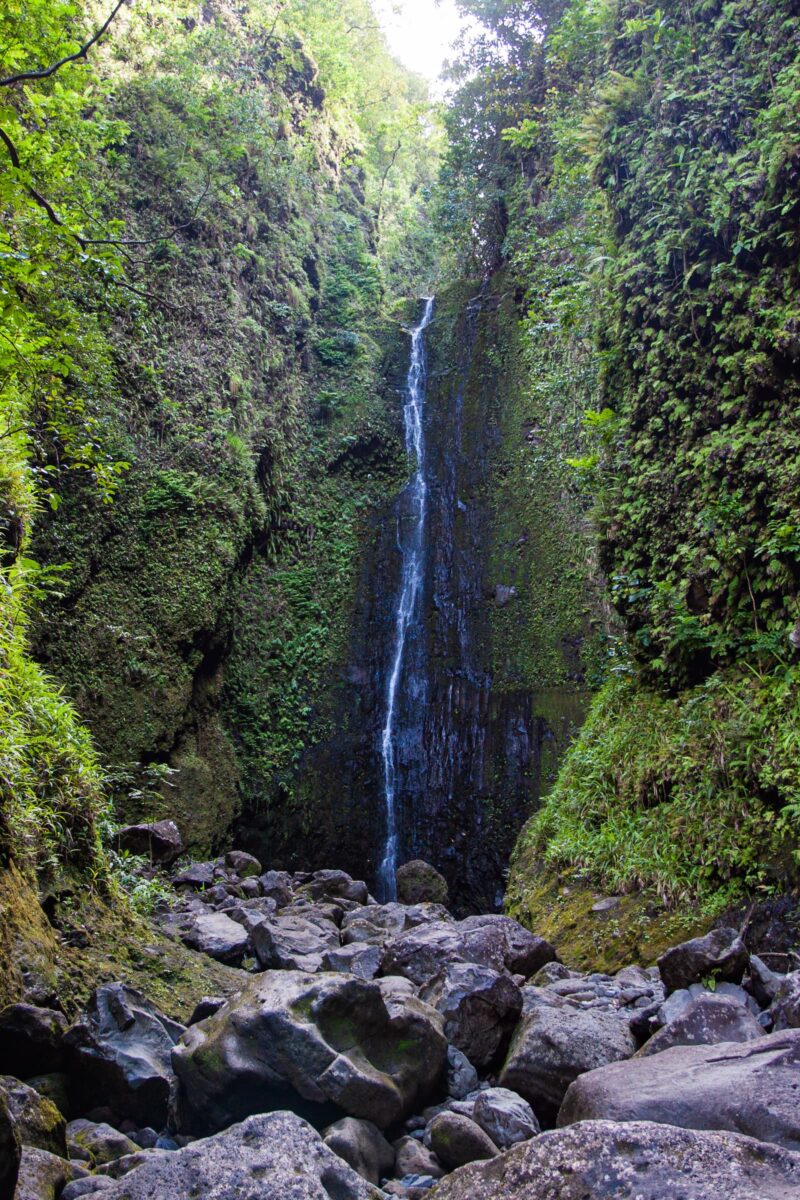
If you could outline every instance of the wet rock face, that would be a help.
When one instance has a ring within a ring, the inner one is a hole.
[[[524,605],[526,598],[515,586],[493,578],[491,563],[499,533],[493,526],[492,481],[501,465],[498,350],[515,359],[515,311],[498,312],[498,297],[476,297],[478,287],[439,299],[427,334],[428,376],[424,415],[427,492],[424,569],[420,616],[407,639],[396,709],[395,746],[400,859],[424,858],[445,877],[455,912],[498,911],[504,889],[504,873],[514,842],[579,711],[571,689],[568,714],[540,717],[530,671],[522,661],[504,664],[504,680],[498,682],[491,626],[498,604]],[[413,514],[408,489],[375,519],[367,535],[347,656],[331,686],[332,726],[337,732],[307,751],[299,771],[303,818],[274,804],[264,813],[245,812],[236,835],[257,853],[266,848],[287,867],[301,861],[321,866],[323,854],[374,885],[385,841],[384,779],[381,744],[402,564],[397,529],[407,527]],[[399,416],[408,363],[408,341],[394,355],[390,370]],[[570,677],[579,676],[574,647],[562,651]],[[548,712],[562,710],[548,690]]]
[[[547,1133],[516,1148],[490,1163],[474,1164],[450,1176],[437,1188],[436,1200],[564,1200],[660,1200],[691,1195],[694,1200],[800,1200],[800,1155],[732,1134],[690,1131],[642,1121],[619,1126],[609,1121],[589,1121],[571,1128]]]

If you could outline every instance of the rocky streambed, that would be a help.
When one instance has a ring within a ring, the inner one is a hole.
[[[398,903],[377,904],[363,883],[338,870],[293,874],[267,869],[249,855],[235,850],[217,861],[187,865],[172,873],[173,898],[156,917],[166,934],[240,972],[241,989],[229,998],[203,996],[185,1028],[123,981],[101,985],[71,1025],[59,1011],[18,1003],[0,1012],[0,1200],[71,1200],[100,1193],[109,1200],[379,1200],[384,1196],[442,1200],[754,1200],[800,1197],[800,972],[789,958],[767,962],[751,953],[736,930],[723,928],[668,951],[654,967],[629,966],[612,976],[572,972],[550,944],[503,915],[453,917],[442,878],[424,863],[409,863],[398,872]],[[147,833],[150,848],[168,860],[177,848],[165,828]]]

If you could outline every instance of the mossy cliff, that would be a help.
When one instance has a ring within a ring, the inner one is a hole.
[[[114,114],[131,130],[104,173],[111,214],[125,219],[127,238],[156,247],[134,292],[115,308],[108,335],[114,354],[103,423],[118,455],[129,463],[112,505],[104,505],[92,485],[71,479],[62,489],[59,510],[38,526],[38,554],[47,562],[70,562],[61,595],[43,605],[34,630],[36,654],[63,685],[94,736],[101,758],[129,779],[117,797],[126,818],[173,815],[193,849],[201,853],[224,841],[240,805],[241,764],[219,714],[223,672],[238,617],[245,642],[260,632],[261,612],[250,612],[242,578],[269,577],[282,728],[265,748],[276,775],[294,760],[304,731],[305,690],[334,653],[335,631],[313,619],[300,647],[280,623],[287,604],[314,605],[304,577],[273,570],[276,552],[283,567],[315,537],[328,552],[311,567],[330,613],[344,603],[358,513],[384,496],[386,480],[397,474],[398,442],[381,400],[380,353],[374,335],[387,287],[375,247],[379,233],[363,151],[340,94],[329,100],[319,68],[297,37],[249,26],[222,4],[196,23],[176,24],[165,43],[144,44],[145,66],[132,74],[110,55]],[[230,682],[236,739],[241,747],[271,724],[262,695],[242,690],[235,670]],[[419,86],[386,59],[389,99],[401,117]],[[162,797],[141,787],[139,767],[163,763],[176,770]],[[275,674],[274,643],[257,641],[252,668]]]
[[[512,875],[513,904],[529,912],[538,889],[560,869],[566,886],[576,868],[598,887],[621,892],[652,886],[662,901],[698,903],[706,921],[736,897],[797,884],[800,722],[797,656],[800,482],[797,475],[798,241],[798,11],[794,3],[621,4],[615,11],[574,4],[551,35],[549,65],[556,81],[569,71],[581,78],[586,119],[575,137],[566,100],[548,114],[557,152],[549,188],[557,193],[569,161],[585,163],[581,222],[600,211],[595,267],[585,275],[599,302],[595,321],[599,392],[588,421],[596,444],[575,463],[595,501],[601,557],[624,636],[610,644],[609,676],[545,806],[520,840]]]

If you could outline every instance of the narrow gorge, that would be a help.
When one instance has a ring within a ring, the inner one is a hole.
[[[434,1200],[789,1200],[800,1195],[800,379],[800,6],[789,0],[401,0],[8,0],[0,23],[0,1200],[110,1199]]]

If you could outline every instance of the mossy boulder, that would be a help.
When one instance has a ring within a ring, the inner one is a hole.
[[[439,903],[447,906],[449,898],[448,886],[445,879],[432,865],[421,859],[415,859],[402,865],[396,872],[397,896],[400,903],[411,905],[426,902]]]

